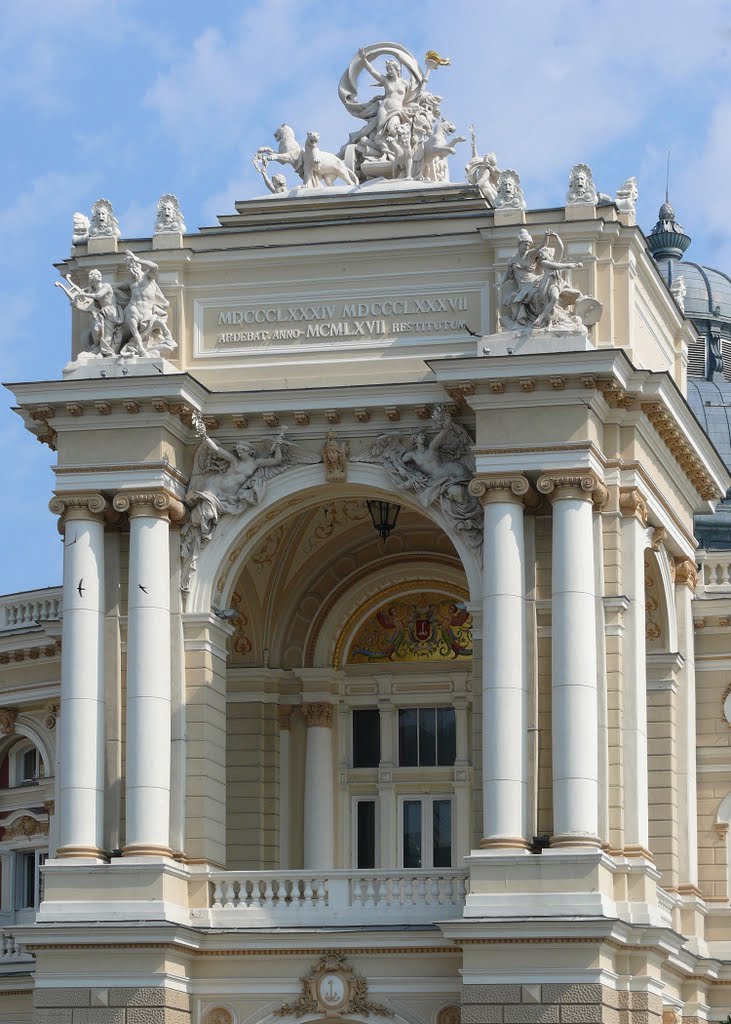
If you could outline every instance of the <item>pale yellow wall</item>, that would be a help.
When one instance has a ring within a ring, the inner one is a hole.
[[[279,736],[276,704],[256,701],[227,703],[226,738],[226,767],[227,789],[226,816],[226,867],[244,869],[277,868],[279,863],[279,766],[278,762]]]

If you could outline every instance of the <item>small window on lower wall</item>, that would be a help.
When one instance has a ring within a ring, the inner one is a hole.
[[[374,869],[376,865],[376,834],[377,830],[376,817],[376,800],[358,799],[355,803],[355,866],[359,869]]]
[[[414,798],[404,797],[400,804],[400,862],[402,867],[408,869],[435,868],[448,868],[452,866],[452,799],[437,797],[426,797]]]

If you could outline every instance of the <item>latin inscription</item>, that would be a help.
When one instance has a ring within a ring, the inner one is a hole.
[[[463,294],[441,295],[412,296],[360,301],[348,301],[259,305],[242,304],[237,307],[208,307],[204,310],[203,331],[205,349],[210,351],[240,345],[315,344],[320,341],[343,339],[384,340],[403,335],[464,333],[466,320],[476,297]]]

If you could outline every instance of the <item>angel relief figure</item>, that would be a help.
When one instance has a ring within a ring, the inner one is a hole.
[[[183,586],[186,590],[202,545],[210,540],[222,515],[241,513],[248,506],[258,505],[265,492],[267,482],[293,465],[319,463],[321,459],[295,444],[285,440],[284,431],[280,432],[267,448],[260,450],[249,442],[239,441],[230,452],[208,436],[201,418],[195,415],[194,424],[200,443],[195,456],[193,470],[185,501],[190,510],[189,518],[182,528],[181,538],[185,568]]]
[[[474,458],[471,451],[472,440],[463,427],[454,421],[446,409],[436,407],[433,416],[438,431],[431,438],[426,430],[417,430],[406,445],[399,435],[382,434],[364,451],[350,461],[380,463],[395,486],[401,490],[413,492],[423,508],[437,503],[448,520],[470,546],[477,547],[482,544],[482,510],[478,500],[469,493],[468,486],[474,472]]]

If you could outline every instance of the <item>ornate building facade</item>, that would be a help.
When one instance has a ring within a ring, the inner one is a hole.
[[[266,1024],[334,1020],[436,1024],[721,1021],[731,1012],[731,763],[731,540],[713,518],[729,487],[728,387],[687,376],[701,328],[673,282],[679,227],[667,209],[648,241],[635,223],[633,178],[612,199],[598,192],[586,164],[571,169],[565,207],[528,210],[518,176],[472,146],[464,183],[450,183],[448,162],[461,142],[427,85],[448,63],[430,50],[423,67],[400,45],[380,44],[357,53],[340,81],[340,98],[361,124],[337,154],[322,151],[314,131],[302,147],[285,124],[253,158],[269,194],[240,203],[215,226],[187,234],[176,197],[162,196],[152,237],[127,252],[109,200],[74,218],[73,246],[59,283],[72,305],[71,358],[59,379],[11,386],[28,431],[57,452],[52,502],[64,543],[64,586],[0,599],[0,918],[0,1021],[71,1024]],[[709,339],[728,310],[701,316]],[[360,103],[369,77],[383,93]],[[268,174],[274,161],[301,182]]]

